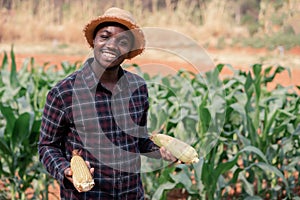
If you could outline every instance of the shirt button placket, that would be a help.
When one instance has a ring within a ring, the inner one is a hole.
[[[122,182],[121,175],[119,175],[117,183],[118,185],[118,199],[121,200],[122,200],[121,192],[123,192],[122,189]]]

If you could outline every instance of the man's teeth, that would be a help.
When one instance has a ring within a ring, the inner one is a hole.
[[[116,56],[117,55],[113,54],[107,52],[103,52],[103,55],[107,57],[114,58],[116,58]]]

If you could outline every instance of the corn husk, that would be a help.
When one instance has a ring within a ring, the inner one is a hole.
[[[88,167],[87,166],[86,162],[83,159],[78,153],[78,150],[73,150],[72,155],[73,153],[70,166],[71,164],[71,168],[73,175],[72,174],[73,183],[74,187],[80,192],[85,192],[91,190],[94,186],[95,184],[92,176]]]
[[[150,138],[154,143],[160,147],[164,147],[175,157],[181,161],[188,164],[195,163],[199,162],[199,158],[198,154],[194,148],[188,144],[176,138],[172,137],[168,135],[162,134],[153,134]]]

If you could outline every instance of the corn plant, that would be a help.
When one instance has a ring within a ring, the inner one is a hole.
[[[173,136],[190,144],[197,150],[200,156],[200,162],[191,165],[183,164],[168,165],[142,174],[147,199],[167,199],[171,191],[178,190],[188,199],[286,199],[299,198],[299,192],[300,184],[298,175],[300,168],[299,143],[300,125],[300,99],[296,89],[279,85],[273,90],[268,90],[268,84],[273,81],[277,74],[289,69],[280,66],[264,68],[261,64],[254,64],[249,71],[235,70],[231,66],[219,65],[214,69],[203,74],[197,74],[185,71],[178,71],[177,75],[164,77],[158,76],[151,77],[147,74],[140,72],[148,83],[150,100],[149,121],[149,132],[159,132]],[[9,199],[48,198],[48,185],[53,183],[53,179],[49,177],[37,159],[37,151],[36,147],[42,109],[44,105],[47,91],[59,80],[76,69],[79,63],[71,64],[63,61],[61,70],[56,66],[50,66],[46,63],[42,66],[35,66],[33,58],[26,60],[21,69],[17,72],[13,49],[10,54],[10,63],[6,52],[3,57],[0,76],[0,179],[0,199]],[[228,67],[235,73],[230,77],[221,79],[220,74],[224,67]],[[32,188],[33,192],[28,194],[28,188]]]
[[[75,68],[76,64],[74,66],[63,63],[64,71],[57,71],[55,66],[51,67],[46,72],[45,68],[47,64],[43,66],[34,66],[34,58],[27,59],[19,71],[17,69],[13,48],[10,53],[10,61],[5,51],[2,62],[0,78],[0,95],[1,99],[0,106],[0,178],[0,183],[5,185],[0,187],[1,193],[5,198],[12,199],[18,199],[39,198],[48,199],[48,187],[54,180],[48,176],[38,160],[37,149],[37,144],[41,122],[41,114],[46,98],[46,94],[53,84],[68,73]],[[31,187],[31,193],[28,192]]]
[[[253,198],[259,199],[278,198],[288,198],[299,195],[292,190],[300,186],[298,178],[293,176],[299,169],[299,123],[299,97],[295,91],[288,87],[277,86],[274,90],[267,90],[268,83],[272,82],[278,73],[288,69],[281,66],[263,68],[261,64],[254,64],[249,72],[234,69],[228,66],[234,72],[233,76],[221,80],[219,74],[226,65],[219,65],[213,70],[208,72],[204,75],[181,71],[176,76],[163,77],[157,76],[151,77],[147,74],[142,74],[148,82],[151,100],[149,132],[160,130],[160,132],[174,136],[189,143],[199,150],[200,162],[194,165],[173,165],[143,176],[147,191],[153,199],[167,199],[167,193],[175,188],[181,188],[188,193],[189,199]],[[235,191],[234,198],[228,189],[241,185],[240,191]],[[156,181],[151,180],[152,176]]]
[[[266,89],[267,84],[273,80],[277,74],[287,69],[281,66],[276,67],[268,67],[263,70],[262,64],[256,64],[252,66],[252,71],[246,72],[236,71],[235,75],[229,79],[225,80],[224,85],[230,98],[227,99],[228,116],[223,135],[227,140],[233,142],[228,143],[226,148],[237,151],[251,146],[257,149],[255,154],[247,152],[241,156],[242,163],[234,168],[234,178],[232,182],[239,180],[243,182],[243,189],[246,195],[253,196],[257,195],[262,198],[276,198],[278,199],[286,197],[291,198],[293,195],[290,188],[296,184],[291,175],[299,168],[299,163],[291,160],[299,160],[299,151],[296,149],[299,144],[299,97],[296,92],[287,87],[283,87],[279,85],[275,89],[270,91]]]

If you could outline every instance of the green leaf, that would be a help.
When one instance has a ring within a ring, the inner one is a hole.
[[[259,77],[262,69],[262,65],[260,64],[254,64],[252,68],[253,68],[254,75],[257,77]]]
[[[70,63],[68,61],[65,61],[61,62],[61,65],[64,71],[64,72],[68,72],[68,70],[70,67]]]
[[[213,168],[207,160],[205,160],[202,165],[201,175],[201,179],[206,186],[212,185],[212,182],[215,180],[211,177],[212,171],[213,173]]]
[[[171,87],[170,79],[166,77],[163,77],[162,80],[162,84],[166,87],[168,88]]]
[[[13,110],[14,109],[8,106],[4,106],[1,102],[0,104],[0,110],[2,114],[6,120],[6,128],[5,126],[6,131],[8,134],[12,134],[13,128],[16,120]]]
[[[225,65],[226,64],[218,64],[216,67],[219,72],[221,72]]]
[[[210,125],[211,119],[210,113],[206,106],[207,94],[204,99],[201,103],[199,107],[198,108],[198,112],[201,125],[201,131],[199,132],[203,133],[206,133]]]
[[[274,74],[280,73],[284,71],[284,70],[288,70],[290,76],[291,74],[291,73],[289,69],[282,66],[278,66],[275,71]]]
[[[179,121],[176,126],[176,127],[174,131],[174,136],[179,139],[182,140],[188,139],[184,137],[186,136],[184,135],[188,134],[186,133],[186,129],[185,129],[183,121]]]
[[[190,178],[190,175],[187,174],[183,171],[181,171],[175,174],[170,174],[170,176],[176,184],[177,184],[181,183],[187,190],[189,194],[195,194],[195,191],[191,190],[192,184],[192,182]]]
[[[174,188],[176,187],[176,183],[168,182],[161,184],[157,189],[152,198],[154,200],[161,200],[161,196],[162,197],[165,190],[169,190]]]
[[[4,52],[3,60],[2,61],[1,70],[3,70],[7,69],[8,65],[8,57],[6,52]]]
[[[254,91],[253,92],[253,87],[252,83],[253,85],[253,80],[251,76],[251,74],[249,71],[247,75],[246,82],[244,84],[245,91],[248,97],[248,99],[251,99],[252,95]]]
[[[275,167],[266,163],[258,162],[259,163],[254,163],[251,165],[256,166],[260,168],[266,172],[268,171],[273,173],[282,179],[286,187],[285,189],[286,189],[288,193],[290,192],[289,185],[286,179],[282,173]]]
[[[32,75],[31,73],[28,73],[28,68],[30,60],[30,59],[27,58],[23,63],[21,68],[18,72],[18,74],[21,74],[21,76],[19,76],[19,80],[20,86],[24,87],[25,89],[26,87],[26,86]]]
[[[7,144],[3,138],[0,138],[0,151],[2,152],[1,154],[4,158],[6,155],[11,156],[12,154],[12,152]]]
[[[300,134],[300,125],[297,126],[297,127],[292,134],[292,135],[299,136]]]
[[[217,90],[221,89],[222,85],[222,83],[219,78],[219,73],[220,75],[218,68],[214,68],[214,69],[205,73],[206,75],[206,81],[208,88],[209,92],[217,91]]]
[[[13,49],[13,47],[12,45],[10,56],[11,54],[11,65],[10,80],[11,85],[15,87],[19,85],[19,83],[17,75],[16,64],[15,57]]]
[[[204,159],[205,158],[201,157],[199,158],[199,162],[195,163],[192,164],[193,167],[195,172],[195,179],[199,188],[200,188],[201,182],[202,173],[202,169],[204,161]]]
[[[275,121],[276,117],[278,113],[278,112],[277,108],[276,110],[274,110],[269,114],[268,119],[265,119],[265,128],[263,130],[263,137],[266,138],[268,137],[266,136],[270,133],[271,129],[272,126]]]
[[[244,199],[245,200],[263,200],[261,197],[257,196],[249,196]]]
[[[266,157],[261,150],[256,147],[252,146],[248,146],[243,149],[239,151],[241,152],[239,153],[246,152],[250,152],[254,153],[260,157],[265,163],[268,163],[268,161]]]
[[[21,114],[17,120],[16,119],[15,125],[13,129],[12,140],[15,147],[19,142],[19,144],[23,142],[23,141],[29,137],[30,131],[30,114],[28,113],[24,113],[22,114]]]
[[[240,172],[244,171],[244,169],[238,168],[234,171],[233,177],[230,181],[229,183],[231,184],[235,184],[237,181],[239,177],[240,173]]]
[[[267,67],[264,69],[264,74],[265,76],[269,74],[271,71],[273,67],[271,66]]]
[[[263,84],[264,82],[265,84],[269,82],[272,82],[276,76],[278,74],[285,70],[287,70],[290,78],[291,76],[291,72],[289,68],[286,68],[282,66],[278,66],[272,75],[268,76],[267,76],[270,72],[272,68],[270,67],[265,70],[265,75],[263,80]]]
[[[246,177],[242,174],[240,176],[241,181],[244,183],[243,186],[244,189],[246,193],[252,196],[254,195],[254,188],[253,184],[248,181]]]
[[[18,97],[17,102],[19,110],[19,113],[31,112],[32,110],[32,108],[30,104],[30,100],[27,99],[30,99],[25,97],[25,96],[23,96],[19,98]]]
[[[37,119],[39,120],[34,120],[34,121],[31,128],[30,135],[28,139],[29,139],[29,144],[37,143],[39,135],[41,123],[41,119]]]
[[[238,154],[234,156],[231,160],[229,160],[226,162],[221,163],[217,166],[212,175],[213,175],[214,179],[217,180],[220,175],[224,173],[233,168],[233,167],[237,162],[239,156],[239,152]]]
[[[300,156],[297,156],[293,157],[293,159],[287,166],[288,169],[294,169],[300,162]]]

